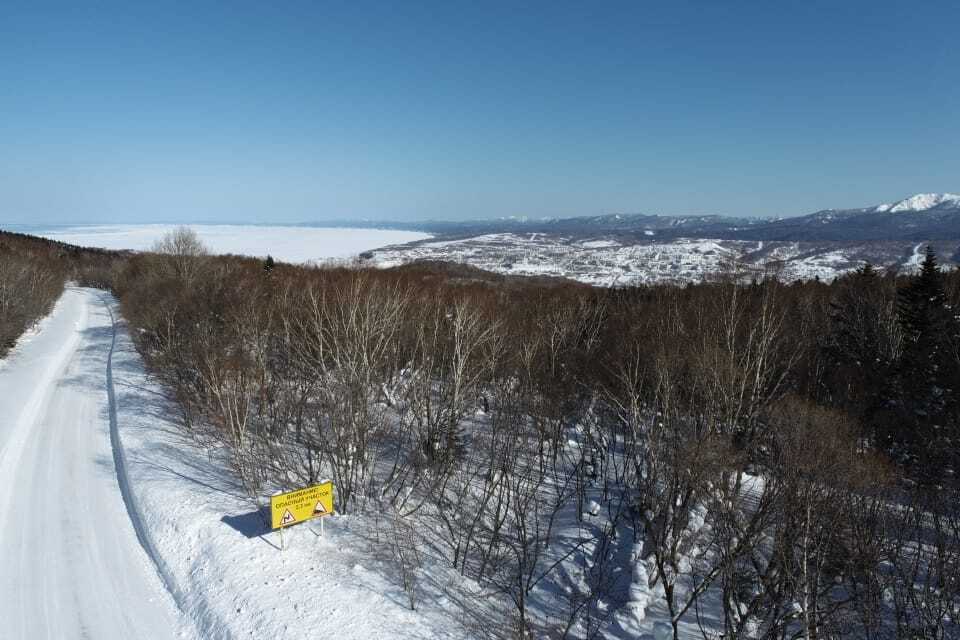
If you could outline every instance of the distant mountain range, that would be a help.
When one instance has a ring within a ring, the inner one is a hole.
[[[760,222],[746,226],[730,228],[723,238],[753,240],[818,241],[942,240],[960,238],[960,196],[949,194],[918,194],[895,203],[857,209],[835,210],[826,210],[799,217]]]
[[[427,221],[410,223],[339,221],[334,223],[346,226],[392,228],[422,231],[445,236],[472,236],[480,234],[510,232],[568,234],[580,237],[613,234],[624,239],[647,240],[666,240],[683,237],[710,238],[727,240],[792,241],[808,242],[823,241],[856,242],[898,240],[937,240],[960,239],[960,194],[916,194],[897,202],[853,209],[828,209],[802,216],[776,219],[736,217],[713,215],[679,216],[626,213],[566,218],[507,218],[460,221]],[[330,226],[329,220],[315,226]]]

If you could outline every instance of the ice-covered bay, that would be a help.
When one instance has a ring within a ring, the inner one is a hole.
[[[245,225],[189,225],[213,252],[260,256],[270,255],[279,260],[289,262],[304,262],[351,258],[363,252],[381,247],[429,238],[430,234],[397,230]],[[30,232],[44,237],[76,245],[112,249],[149,250],[158,239],[177,225],[150,224],[146,225],[107,225],[40,228]]]

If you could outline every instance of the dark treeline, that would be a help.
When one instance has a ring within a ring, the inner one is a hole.
[[[66,281],[77,278],[79,273],[92,273],[113,259],[126,254],[95,249],[83,248],[19,233],[0,231],[0,358],[11,347],[25,330],[50,311],[62,292]],[[99,285],[109,286],[108,275],[104,273]]]
[[[680,622],[694,620],[730,638],[945,638],[960,633],[960,495],[956,481],[960,412],[954,397],[960,383],[960,330],[954,309],[960,301],[960,274],[940,272],[931,252],[918,276],[896,277],[865,267],[832,283],[740,282],[735,273],[707,284],[605,290],[563,282],[502,278],[455,267],[415,265],[393,270],[300,267],[246,258],[208,256],[191,233],[180,230],[152,253],[91,258],[76,273],[79,280],[114,289],[147,365],[170,388],[186,429],[223,444],[252,499],[271,489],[333,478],[338,511],[382,518],[412,608],[417,606],[420,549],[429,550],[462,574],[490,586],[512,603],[511,635],[590,636],[629,598],[662,602],[677,636]],[[641,595],[628,596],[615,577],[614,549],[630,542],[639,546]],[[589,543],[561,538],[561,521],[585,519],[594,500],[605,515]],[[564,587],[558,566],[578,562],[586,579],[559,589],[549,616],[536,603],[538,589],[549,583]],[[490,636],[511,634],[490,626]],[[708,616],[706,598],[718,603]]]
[[[0,358],[6,353],[24,331],[48,312],[62,292],[66,273],[66,265],[58,248],[26,236],[0,232]]]

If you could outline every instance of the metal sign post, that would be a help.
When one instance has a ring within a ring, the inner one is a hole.
[[[321,521],[321,537],[324,532],[323,518],[333,514],[333,482],[327,481],[319,484],[290,492],[275,495],[270,497],[271,517],[271,525],[273,529],[280,529],[280,549],[284,550],[283,529],[292,525],[319,517]]]

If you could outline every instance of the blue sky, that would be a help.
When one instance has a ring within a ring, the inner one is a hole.
[[[234,2],[224,3],[0,3],[0,223],[214,221],[294,222],[340,218],[394,219],[588,215],[611,212],[795,215],[827,207],[865,206],[925,191],[960,191],[960,2],[725,2],[533,3],[397,2]]]

